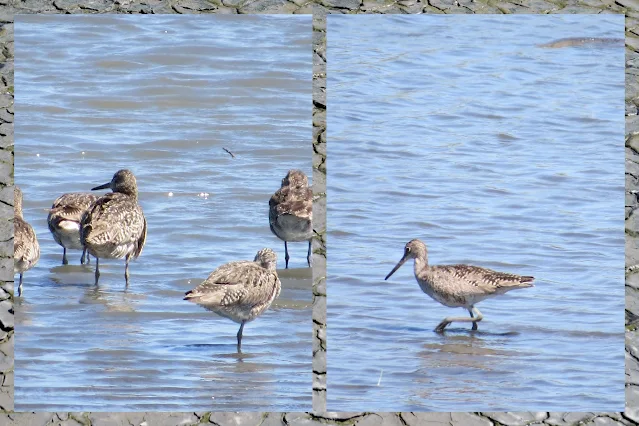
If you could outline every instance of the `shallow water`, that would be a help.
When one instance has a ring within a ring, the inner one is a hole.
[[[233,260],[252,259],[260,248],[271,247],[279,254],[279,267],[284,267],[284,244],[271,233],[268,223],[268,201],[289,169],[298,168],[311,175],[312,136],[311,121],[311,18],[307,16],[21,16],[16,19],[15,181],[24,190],[26,219],[35,227],[43,254],[37,266],[25,274],[24,295],[16,304],[15,410],[62,411],[134,411],[243,410],[302,411],[311,410],[311,271],[306,264],[306,243],[290,243],[291,270],[279,270],[283,287],[281,295],[263,315],[245,327],[241,356],[236,353],[236,335],[239,325],[182,299],[184,292],[198,285],[215,267]],[[80,251],[69,251],[69,266],[61,266],[62,252],[46,228],[47,209],[59,194],[86,190],[106,182],[122,167],[135,172],[149,231],[143,254],[130,265],[130,286],[124,290],[124,261],[102,260],[99,286],[93,286],[93,259],[90,266],[79,266]]]
[[[623,37],[623,16],[332,16],[328,17],[327,77],[328,203],[327,271],[328,411],[618,411],[624,408],[624,337],[623,333],[624,281],[624,47],[541,49],[535,45],[566,37]],[[445,316],[466,316],[466,311],[444,307],[422,293],[413,276],[411,260],[387,281],[383,280],[403,255],[404,244],[415,237],[428,244],[430,264],[466,263],[536,277],[535,286],[479,303],[484,318],[475,334],[467,323],[454,323],[444,335],[432,331]]]

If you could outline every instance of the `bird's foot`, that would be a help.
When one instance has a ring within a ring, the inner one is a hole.
[[[436,327],[434,331],[438,333],[443,333],[445,328],[451,323],[449,322],[444,320]]]

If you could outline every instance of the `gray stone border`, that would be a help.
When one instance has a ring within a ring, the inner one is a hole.
[[[121,425],[188,425],[205,424],[228,425],[309,425],[332,424],[365,426],[382,425],[412,426],[423,425],[510,425],[639,425],[639,239],[639,189],[639,119],[637,115],[639,103],[639,3],[633,0],[371,0],[0,0],[0,283],[0,425],[90,425],[94,426]],[[276,13],[313,14],[313,166],[315,237],[313,245],[314,254],[313,353],[313,407],[314,413],[13,413],[13,338],[14,332],[13,309],[12,239],[13,171],[13,72],[14,68],[13,17],[16,13]],[[326,224],[326,15],[330,13],[617,13],[626,15],[626,306],[626,409],[624,413],[374,413],[326,413]]]

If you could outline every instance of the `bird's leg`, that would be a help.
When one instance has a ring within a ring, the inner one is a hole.
[[[63,247],[63,257],[62,264],[67,266],[68,262],[66,254],[66,247]]]
[[[243,328],[245,324],[245,321],[243,321],[242,320],[241,325],[237,334],[237,351],[240,352],[241,352],[241,344]]]
[[[126,287],[128,287],[129,281],[129,273],[128,269],[129,265],[129,255],[126,256],[125,271],[125,277]]]
[[[477,308],[473,306],[469,311],[472,319],[473,317],[473,311],[475,314],[472,329],[475,330],[478,328],[477,323],[483,319],[483,315],[482,314]]]
[[[95,286],[96,284],[97,286],[100,275],[99,268],[99,258],[96,257],[96,262],[95,279]]]
[[[444,330],[446,326],[448,326],[451,322],[450,320],[455,318],[451,318],[447,317],[438,324],[434,331],[435,331],[438,333],[443,333]]]
[[[19,283],[18,292],[18,296],[21,296],[22,292],[23,275],[24,274],[20,273]]]
[[[89,259],[88,255],[87,250],[88,249],[84,248],[82,253],[81,260],[81,264],[87,264],[89,263]]]
[[[286,266],[285,269],[289,269],[288,268],[289,257],[287,247],[287,243],[288,242],[284,241],[285,245],[285,262]]]
[[[443,320],[440,323],[435,329],[436,332],[441,333],[444,331],[445,327],[454,322],[473,322],[472,330],[477,330],[477,323],[483,319],[483,315],[481,313],[477,308],[473,306],[468,310],[471,316],[469,317],[447,317]]]
[[[309,240],[308,250],[307,257],[307,262],[309,267],[311,266],[312,246],[311,240]]]
[[[474,315],[472,309],[468,309],[468,311],[470,315],[471,318],[474,318]],[[477,324],[478,323],[474,322],[473,321],[472,330],[477,330]]]

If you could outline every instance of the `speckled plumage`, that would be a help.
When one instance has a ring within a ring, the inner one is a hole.
[[[40,247],[34,230],[30,224],[25,221],[23,217],[22,205],[23,197],[22,192],[16,185],[14,188],[14,273],[20,273],[18,292],[19,297],[22,293],[23,273],[34,266],[38,262],[40,255]]]
[[[281,186],[269,200],[269,217],[270,229],[277,237],[285,242],[285,256],[286,268],[288,268],[289,254],[288,256],[287,242],[309,241],[307,263],[311,266],[311,239],[313,234],[312,223],[312,189],[308,187],[308,178],[301,170],[290,170],[282,181]]]
[[[481,267],[461,264],[432,266],[428,265],[427,249],[425,243],[415,238],[406,244],[403,257],[386,277],[386,280],[410,258],[414,258],[414,274],[421,289],[432,298],[442,304],[449,307],[462,307],[468,310],[471,318],[446,318],[437,326],[436,331],[442,332],[446,326],[452,322],[473,322],[473,330],[477,330],[477,324],[483,317],[481,313],[474,305],[487,298],[502,294],[514,289],[532,287],[533,277],[500,272]]]
[[[125,279],[128,287],[128,264],[131,259],[135,259],[141,254],[146,240],[147,224],[142,209],[138,203],[136,179],[132,172],[120,169],[109,183],[91,189],[93,190],[111,188],[113,192],[106,194],[95,201],[82,217],[80,234],[82,244],[87,248],[88,252],[96,258],[96,285],[99,278],[99,258],[125,258]]]
[[[237,261],[224,264],[213,271],[208,278],[192,290],[187,292],[184,299],[194,302],[203,307],[233,321],[241,324],[237,335],[239,351],[241,347],[242,331],[245,323],[251,321],[264,312],[280,294],[281,284],[276,271],[277,255],[271,249],[265,248],[257,252],[254,261]]]
[[[84,250],[81,259],[81,263],[85,263],[85,250],[80,240],[80,223],[82,216],[85,212],[98,198],[96,195],[87,193],[68,193],[57,198],[54,202],[49,212],[48,219],[48,227],[53,236],[54,240],[63,247],[63,264],[68,264],[66,253],[66,249]],[[87,264],[89,259],[87,254],[86,258]]]

